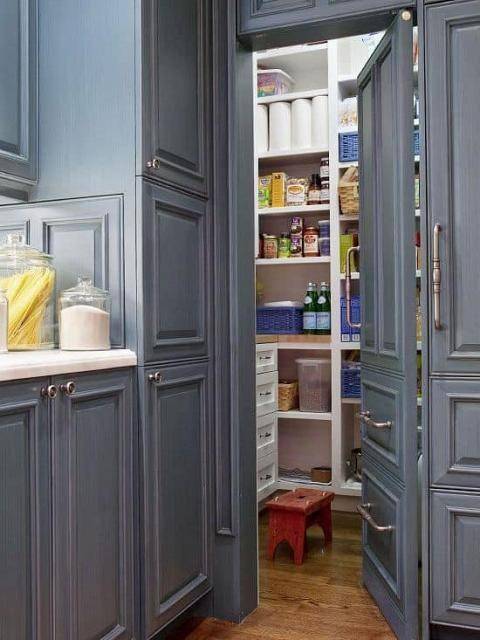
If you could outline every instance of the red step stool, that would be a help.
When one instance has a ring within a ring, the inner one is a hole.
[[[294,552],[294,563],[299,566],[303,561],[307,529],[317,523],[323,530],[326,544],[331,543],[332,537],[331,504],[336,494],[315,489],[296,489],[268,501],[265,505],[269,510],[269,523],[268,558],[273,560],[276,548],[281,542],[286,541]]]

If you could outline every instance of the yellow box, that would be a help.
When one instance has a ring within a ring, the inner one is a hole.
[[[278,172],[272,174],[272,185],[271,189],[272,197],[272,207],[285,207],[285,201],[286,183],[287,177],[286,173]]]

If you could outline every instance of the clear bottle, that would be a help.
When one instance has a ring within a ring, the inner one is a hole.
[[[316,323],[317,305],[318,297],[317,284],[310,282],[308,285],[306,295],[304,300],[303,319],[303,334],[316,334]]]
[[[320,288],[317,304],[316,321],[316,334],[321,335],[331,335],[331,311],[330,288],[329,284],[325,282],[322,282]]]
[[[0,289],[0,353],[6,353],[8,350],[8,300],[6,296],[6,292],[4,289]]]

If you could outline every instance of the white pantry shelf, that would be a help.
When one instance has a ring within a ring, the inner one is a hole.
[[[283,342],[281,341],[277,343],[278,350],[331,350],[332,348],[331,343],[298,342]]]
[[[353,222],[351,221],[358,222],[359,220],[359,214],[340,214],[339,219],[339,223],[346,222]]]
[[[319,256],[319,257],[277,258],[272,259],[258,258],[256,260],[256,266],[277,266],[296,265],[313,264],[330,263],[331,259],[330,256]]]
[[[257,98],[257,104],[270,104],[275,102],[286,101],[292,101],[298,99],[310,99],[319,96],[328,96],[328,89],[326,88],[324,89],[310,90],[304,91],[294,92],[269,96],[263,96]]]
[[[257,209],[257,215],[288,215],[303,214],[328,213],[330,209],[330,204],[322,204],[318,205],[311,205],[276,207],[266,207]]]
[[[278,411],[276,416],[280,419],[310,420],[325,421],[331,421],[332,415],[329,411],[328,413],[314,412],[306,412],[298,410],[291,410],[289,411]]]
[[[328,484],[305,480],[303,481],[291,480],[280,476],[276,484],[276,488],[279,490],[291,490],[295,489],[316,488],[331,489],[333,483],[328,483]]]
[[[342,398],[341,400],[342,404],[355,405],[360,405],[361,403],[361,398]]]
[[[338,165],[340,169],[347,168],[352,166],[354,167],[358,167],[358,161],[349,161],[347,162],[339,162]]]
[[[308,161],[313,159],[314,160],[319,156],[324,156],[329,154],[329,147],[312,147],[305,149],[299,149],[279,151],[270,151],[264,152],[258,155],[258,160],[275,160],[296,159]]]

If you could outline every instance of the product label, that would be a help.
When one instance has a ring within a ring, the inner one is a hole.
[[[330,319],[331,315],[330,312],[317,312],[316,315],[316,329],[319,330],[330,330]]]
[[[322,165],[320,168],[320,177],[323,178],[328,178],[329,176],[329,165]]]
[[[306,296],[304,300],[304,304],[307,305],[311,303],[312,301],[311,297],[310,296]]]
[[[308,201],[315,201],[313,202],[320,200],[321,191],[319,190],[315,190],[311,189],[308,193]]]
[[[314,312],[304,312],[303,315],[303,329],[306,330],[315,330],[316,328],[316,313]]]
[[[324,304],[326,302],[326,298],[322,295],[320,295],[318,301],[319,304]]]
[[[327,188],[322,188],[320,192],[320,198],[318,198],[322,201],[328,201],[329,199],[329,187],[325,187]]]

